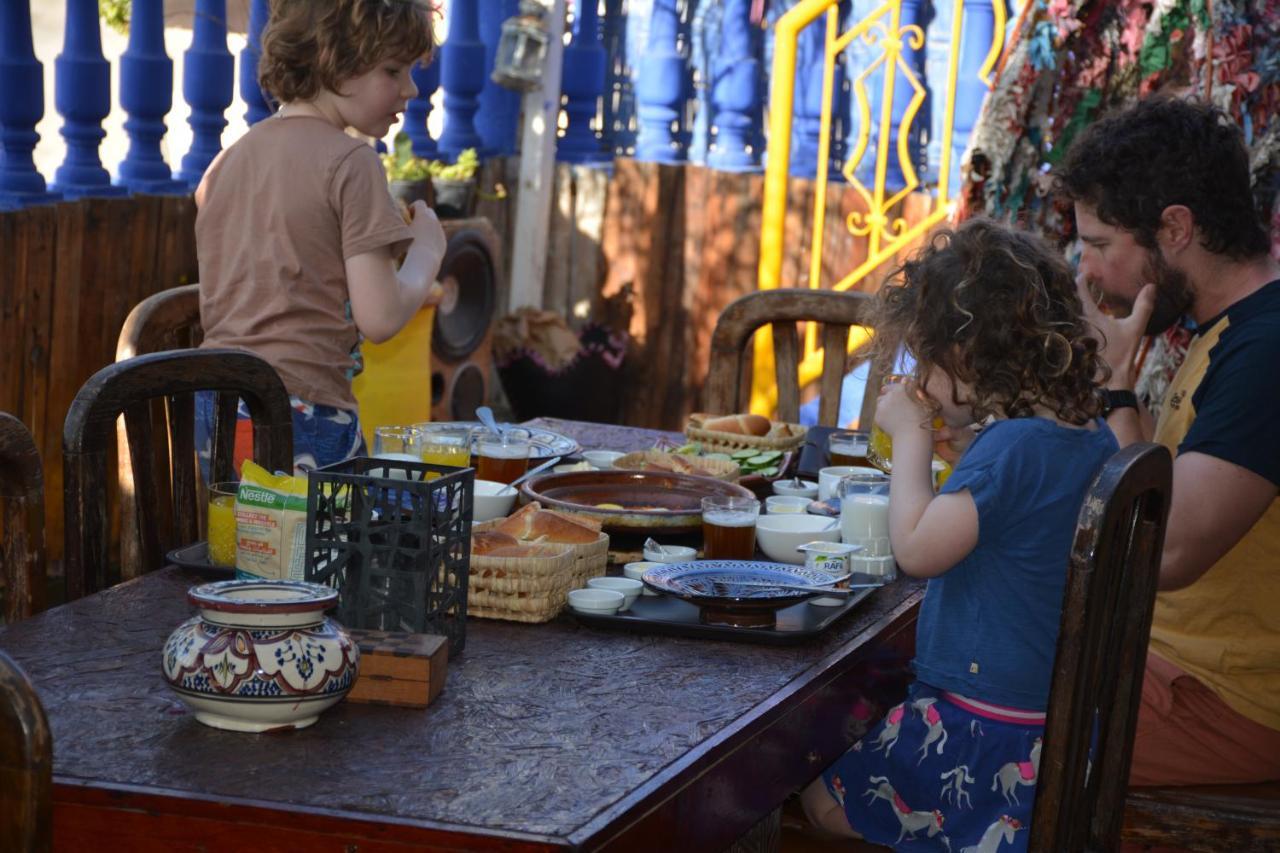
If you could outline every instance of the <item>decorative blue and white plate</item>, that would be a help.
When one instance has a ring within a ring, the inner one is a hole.
[[[562,457],[571,455],[581,449],[581,445],[574,439],[554,431],[518,424],[509,425],[530,431],[530,458],[535,460],[558,456]],[[461,421],[457,422],[433,422],[433,426],[477,429],[482,427],[479,421]]]
[[[641,578],[652,589],[704,606],[777,608],[809,597],[814,593],[768,585],[830,586],[831,575],[791,565],[759,561],[719,560],[697,561],[664,565],[650,569]]]

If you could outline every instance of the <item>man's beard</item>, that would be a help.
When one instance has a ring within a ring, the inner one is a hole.
[[[1148,250],[1147,262],[1144,271],[1144,281],[1154,283],[1156,289],[1155,304],[1145,330],[1146,335],[1159,335],[1171,327],[1185,314],[1189,311],[1194,302],[1194,294],[1190,287],[1187,275],[1182,271],[1167,264],[1160,250]]]

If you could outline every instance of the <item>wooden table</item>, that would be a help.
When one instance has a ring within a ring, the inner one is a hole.
[[[719,850],[731,844],[857,739],[869,718],[901,696],[922,586],[901,580],[875,593],[818,640],[784,648],[590,630],[566,616],[538,627],[486,620],[469,620],[466,651],[451,662],[445,692],[426,711],[340,703],[307,730],[254,736],[215,730],[197,722],[166,687],[160,675],[160,652],[167,634],[193,611],[183,595],[190,585],[209,579],[193,571],[167,568],[0,630],[0,645],[27,670],[47,710],[55,741],[55,842],[59,849],[371,851],[489,849]],[[584,446],[629,449],[620,439],[651,440],[652,434],[543,421],[543,426],[565,432],[576,429]]]

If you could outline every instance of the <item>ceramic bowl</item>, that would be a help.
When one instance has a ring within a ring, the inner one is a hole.
[[[623,606],[626,598],[622,592],[606,589],[589,588],[572,590],[568,593],[568,600],[570,607],[577,611],[590,614],[603,615],[609,615],[617,613]]]
[[[782,514],[803,514],[807,512],[808,507],[811,502],[811,498],[802,496],[790,495],[774,495],[765,498],[765,510],[769,515]]]
[[[473,501],[474,511],[473,522],[481,522],[503,517],[510,514],[518,493],[516,489],[506,484],[485,480],[476,479],[474,485],[474,496]]]
[[[764,515],[758,519],[756,525],[756,538],[758,547],[772,559],[778,562],[800,565],[805,563],[805,554],[797,549],[800,545],[815,541],[839,542],[841,534],[839,524],[833,519],[807,514]]]
[[[626,563],[623,568],[624,576],[633,580],[642,581],[643,574],[648,570],[662,565],[661,563],[650,561],[637,561]],[[646,586],[642,590],[642,595],[647,596],[655,596],[658,594]]]
[[[696,560],[696,549],[688,546],[665,545],[663,551],[659,552],[646,547],[643,552],[646,560],[655,563],[681,563]]]
[[[883,476],[883,472],[876,468],[864,466],[829,466],[819,470],[818,500],[823,501],[835,496],[837,484],[841,478],[850,474],[859,473],[879,475]]]
[[[613,467],[613,463],[624,455],[622,452],[609,450],[590,450],[581,452],[582,457],[593,465],[596,469],[609,469]]]
[[[773,494],[781,496],[797,496],[811,499],[816,498],[818,491],[818,483],[802,479],[798,487],[793,479],[776,480],[772,485]]]
[[[624,602],[620,610],[628,610],[640,595],[644,584],[639,580],[623,577],[608,577],[602,576],[589,579],[587,585],[589,589],[613,590],[623,594],[625,598]]]

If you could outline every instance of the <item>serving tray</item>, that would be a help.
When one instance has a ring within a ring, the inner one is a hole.
[[[778,610],[776,622],[772,627],[738,627],[701,622],[700,607],[670,596],[640,596],[628,611],[610,615],[583,613],[570,608],[565,611],[582,624],[599,629],[626,630],[675,636],[779,645],[799,643],[816,636],[853,609],[876,589],[866,588],[854,592],[839,606],[820,606],[808,600]],[[855,583],[873,583],[880,579],[867,575],[854,575],[849,580]]]

